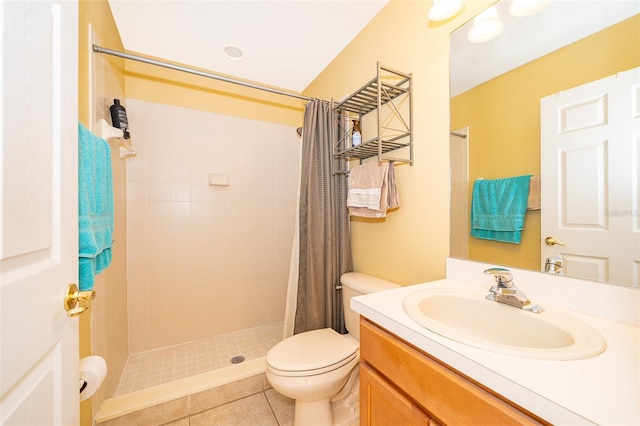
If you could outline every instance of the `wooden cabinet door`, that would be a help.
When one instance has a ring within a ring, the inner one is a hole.
[[[360,426],[393,426],[416,425],[428,426],[430,424],[427,414],[397,390],[374,370],[363,362],[360,367]]]
[[[360,332],[360,346],[361,364],[366,366],[375,373],[377,379],[392,388],[385,394],[372,384],[364,385],[361,377],[361,405],[371,411],[378,407],[368,407],[366,399],[371,403],[395,392],[406,401],[410,401],[431,417],[431,425],[435,424],[433,418],[437,418],[441,424],[455,426],[498,425],[504,426],[511,425],[515,426],[549,424],[540,419],[531,416],[510,402],[479,386],[449,367],[397,338],[375,324],[362,318]],[[413,423],[381,422],[374,421],[360,425],[388,424],[392,425]],[[395,406],[391,406],[384,411],[395,409],[399,412],[405,412]],[[380,395],[367,395],[376,390]],[[380,416],[389,414],[381,412]]]

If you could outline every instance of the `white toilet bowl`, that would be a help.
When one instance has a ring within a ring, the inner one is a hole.
[[[275,390],[283,395],[296,400],[294,417],[296,425],[332,425],[332,415],[330,399],[340,391],[347,382],[351,374],[357,374],[359,359],[358,342],[346,335],[342,335],[331,329],[327,328],[302,333],[284,340],[274,347],[267,355],[266,377]]]
[[[355,296],[398,287],[397,284],[359,273],[347,273],[342,276],[345,322],[350,334],[342,335],[329,328],[304,332],[285,339],[273,347],[266,355],[266,377],[275,390],[281,394],[295,400],[294,426],[333,426],[331,398],[337,395],[347,384],[349,388],[355,383],[354,376],[358,374],[359,354],[359,332],[358,315],[349,308],[350,299]]]

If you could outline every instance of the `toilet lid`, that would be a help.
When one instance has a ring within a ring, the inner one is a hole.
[[[301,333],[288,338],[275,345],[267,354],[266,359],[268,364],[275,369],[285,371],[306,371],[322,369],[352,358],[356,354],[358,347],[350,340],[329,328]]]

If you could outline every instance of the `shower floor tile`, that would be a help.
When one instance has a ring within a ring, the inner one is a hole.
[[[246,361],[266,355],[269,349],[282,340],[283,322],[267,325],[199,340],[178,345],[130,355],[123,373],[115,397],[175,380],[203,373],[233,364],[231,359],[237,356],[242,356]]]

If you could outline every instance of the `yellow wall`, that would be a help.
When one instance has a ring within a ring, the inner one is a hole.
[[[326,99],[339,99],[356,90],[375,76],[377,62],[400,71],[413,74],[413,89],[414,166],[397,164],[396,171],[400,195],[400,209],[389,213],[385,221],[352,219],[351,231],[354,266],[356,270],[405,284],[417,283],[444,277],[446,257],[449,251],[449,77],[449,33],[491,2],[468,2],[462,14],[450,21],[439,24],[430,23],[426,15],[432,2],[392,0],[319,76],[305,91],[306,95]]]
[[[88,25],[91,24],[101,44],[115,50],[122,50],[123,46],[107,0],[81,0],[79,4],[79,100],[78,108],[79,120],[89,128],[89,94],[90,90],[89,85],[89,56],[91,49],[89,42]],[[124,60],[110,56],[109,61],[112,67],[121,72],[116,75],[120,82],[120,86],[124,87]]]
[[[91,128],[91,121],[89,104],[91,91],[89,73],[89,58],[92,53],[89,41],[89,24],[91,24],[98,39],[105,45],[115,49],[122,49],[122,44],[109,6],[106,0],[79,1],[79,51],[78,55],[79,65],[78,81],[79,87],[78,118],[86,127]],[[95,308],[88,311],[80,316],[80,358],[96,354],[92,342],[99,338],[103,343],[106,337],[96,335],[96,312]],[[95,396],[81,403],[81,425],[91,425],[96,410],[100,405],[104,396],[104,389],[101,389]],[[110,288],[112,292],[118,293],[125,290],[126,283],[113,273],[114,265],[119,262],[114,261],[112,267],[99,276],[97,280],[105,288]],[[110,354],[106,358],[109,365],[109,373],[119,377],[122,366],[122,359],[127,359],[126,347],[121,354]],[[119,80],[119,85],[124,88],[124,60],[117,58],[111,58],[107,60],[114,71],[113,75]],[[107,295],[103,292],[96,296],[94,306],[105,305]],[[106,317],[110,319],[121,316],[115,314],[113,305],[108,312],[101,312],[101,318]],[[121,247],[114,247],[114,260],[122,259],[123,255]],[[123,167],[115,167],[114,172],[114,178],[120,175],[124,175]],[[104,334],[104,327],[98,327],[102,329],[97,334]],[[98,326],[102,326],[105,321],[99,321]],[[121,346],[113,344],[109,348]],[[113,377],[109,377],[109,381],[113,381]]]
[[[303,108],[304,100],[269,93],[229,83],[146,64],[126,59],[125,69],[126,93],[127,97],[158,103],[259,120],[294,126],[302,126]],[[170,62],[163,58],[162,62]],[[207,72],[214,72],[210,70],[201,70]]]
[[[640,15],[632,18],[525,65],[453,98],[451,102],[451,130],[469,126],[469,162],[470,194],[473,181],[480,176],[487,179],[540,173],[540,98],[564,90],[632,68],[640,66]],[[469,257],[476,260],[492,262],[530,269],[540,269],[540,211],[527,213],[521,244],[517,245],[469,238]]]

